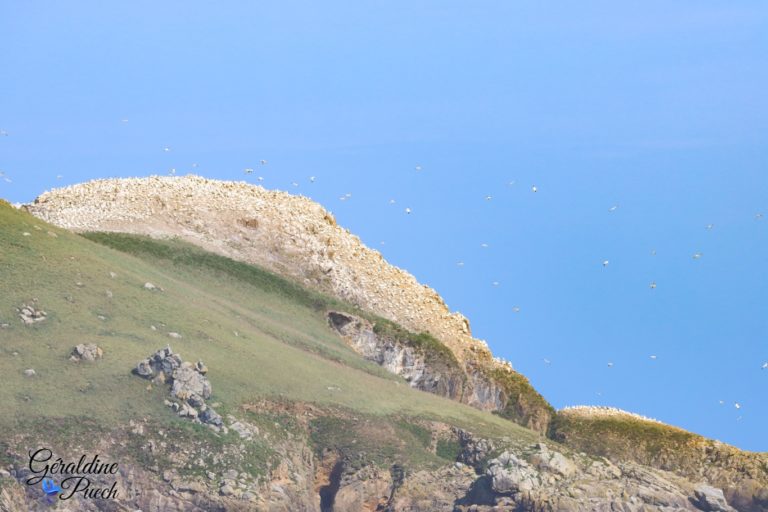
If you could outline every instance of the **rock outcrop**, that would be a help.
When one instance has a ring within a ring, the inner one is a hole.
[[[41,309],[37,305],[37,299],[33,299],[29,304],[22,304],[17,310],[20,319],[25,326],[29,326],[47,320],[47,312]]]
[[[587,406],[567,408],[558,412],[550,432],[554,439],[573,448],[610,459],[616,463],[634,463],[671,472],[694,482],[704,482],[696,499],[699,504],[710,506],[721,502],[715,497],[722,494],[729,505],[738,510],[753,512],[768,512],[768,454],[745,452],[733,447],[639,415],[612,408]],[[709,493],[708,488],[716,489]]]
[[[218,429],[223,425],[221,416],[204,401],[211,397],[212,387],[210,382],[206,375],[208,370],[203,362],[199,361],[195,364],[188,362],[183,362],[181,356],[173,352],[170,346],[159,350],[149,357],[139,362],[133,370],[133,373],[158,385],[170,384],[170,395],[173,400],[166,400],[166,405],[172,408],[179,416],[188,418],[194,421],[204,423]]]
[[[506,449],[493,458],[480,457],[473,466],[480,472],[464,496],[455,501],[457,511],[487,512],[502,510],[515,510],[541,512],[592,511],[680,511],[708,510],[709,503],[728,503],[712,500],[723,495],[713,488],[707,490],[706,503],[701,500],[702,487],[669,473],[649,469],[633,463],[615,465],[605,459],[597,459],[575,454],[567,455],[542,443],[513,450]],[[465,434],[464,439],[471,439],[474,446],[488,444]]]
[[[79,344],[74,347],[70,355],[70,360],[74,362],[84,361],[87,362],[93,362],[103,357],[103,349],[95,344],[91,343],[86,344]]]
[[[406,379],[412,387],[460,401],[476,408],[498,413],[542,434],[546,433],[553,410],[545,400],[534,390],[523,376],[518,374],[507,365],[498,365],[491,368],[467,360],[463,364],[454,357],[453,353],[444,349],[437,340],[425,335],[415,335],[384,322],[379,323],[345,312],[331,311],[327,313],[329,324],[354,350],[367,359]]]
[[[341,335],[353,349],[366,359],[374,362],[392,373],[402,376],[412,387],[456,400],[463,400],[466,377],[455,358],[449,353],[439,354],[421,347],[413,346],[405,336],[396,336],[376,333],[373,322],[345,312],[331,311],[328,315],[329,325]],[[491,404],[490,409],[495,409]]]

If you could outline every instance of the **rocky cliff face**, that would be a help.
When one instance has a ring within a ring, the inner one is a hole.
[[[418,348],[407,344],[407,340],[376,334],[373,324],[369,321],[347,313],[333,311],[328,313],[329,325],[346,340],[353,349],[366,359],[374,362],[390,372],[403,377],[414,388],[447,397],[456,400],[462,400],[466,378],[455,359],[446,356],[438,361],[436,356]]]
[[[212,438],[207,442],[185,436],[184,430],[157,430],[152,423],[140,422],[99,435],[98,452],[105,461],[119,461],[119,473],[94,479],[92,485],[116,483],[119,495],[113,500],[92,500],[76,495],[72,500],[57,503],[57,510],[67,511],[142,510],[152,512],[252,511],[351,512],[369,511],[428,512],[473,512],[512,511],[549,512],[618,511],[635,512],[734,511],[720,489],[632,463],[613,463],[605,459],[586,456],[544,443],[518,444],[507,441],[479,438],[466,431],[435,423],[430,429],[430,436],[448,436],[462,447],[456,459],[431,468],[406,468],[392,461],[388,464],[371,460],[364,454],[309,446],[311,417],[323,411],[295,405],[291,412],[299,419],[289,438],[269,437],[270,444],[281,457],[264,472],[255,472],[246,455],[253,446],[264,442],[268,435],[242,418],[227,417],[224,428],[238,435],[238,441],[229,448]],[[39,487],[24,484],[31,474],[22,462],[25,448],[38,445],[41,441],[28,434],[16,438],[3,456],[16,461],[0,474],[0,511],[47,510],[51,508]],[[82,447],[74,440],[51,447],[56,457],[75,461]],[[198,469],[197,461],[210,456],[215,462]]]
[[[542,434],[546,433],[554,411],[530,385],[525,378],[507,367],[489,369],[474,362],[459,363],[450,352],[437,350],[433,347],[418,344],[411,340],[411,333],[380,329],[370,321],[345,312],[331,311],[328,315],[329,325],[341,335],[355,351],[365,358],[382,366],[392,373],[402,376],[415,388],[457,400],[482,410],[495,412]]]
[[[703,481],[723,490],[729,504],[742,511],[761,512],[768,510],[768,454],[744,452],[735,448],[662,423],[658,421],[616,409],[601,407],[573,407],[559,412],[552,426],[551,433],[553,438],[577,450],[582,450],[620,463],[629,461],[672,472],[692,481]]]

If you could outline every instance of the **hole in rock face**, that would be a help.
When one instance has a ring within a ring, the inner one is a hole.
[[[351,317],[342,313],[334,312],[328,312],[328,318],[331,324],[335,329],[340,330],[344,328],[348,324],[354,320]]]
[[[320,508],[321,512],[333,512],[335,498],[340,486],[343,469],[343,461],[339,459],[333,466],[329,476],[328,477],[328,483],[319,489],[320,499]]]

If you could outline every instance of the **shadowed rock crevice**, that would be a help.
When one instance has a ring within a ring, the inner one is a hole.
[[[320,508],[321,512],[333,512],[336,496],[339,490],[344,469],[344,464],[343,460],[337,460],[331,467],[331,469],[327,477],[328,483],[320,487],[319,491],[320,499]]]

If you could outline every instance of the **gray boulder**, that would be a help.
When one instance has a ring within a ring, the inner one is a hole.
[[[220,415],[210,407],[206,407],[199,415],[199,419],[204,423],[213,425],[219,427],[223,426],[223,421]]]
[[[503,494],[512,494],[524,491],[531,491],[539,487],[540,483],[537,477],[537,471],[526,462],[505,450],[499,457],[489,461],[489,465],[485,475],[490,479],[492,488],[496,493]]]
[[[558,474],[563,477],[569,477],[578,472],[578,467],[569,459],[558,452],[549,450],[546,444],[538,443],[537,447],[538,453],[534,454],[531,459],[532,464],[540,470]]]
[[[139,362],[133,372],[142,377],[147,379],[152,378],[155,373],[151,363],[151,359],[146,359]]]
[[[95,344],[91,343],[86,344],[79,344],[72,349],[70,360],[75,361],[82,361],[93,362],[103,357],[103,350]]]
[[[166,347],[157,351],[150,357],[139,362],[134,370],[135,374],[148,379],[152,379],[162,372],[163,375],[163,382],[171,378],[175,370],[181,366],[182,361],[181,357],[173,352],[170,346]]]
[[[210,398],[212,391],[210,381],[203,375],[197,371],[190,365],[182,365],[173,372],[173,381],[171,391],[172,396],[184,400],[194,396],[201,397],[204,399]]]
[[[691,500],[698,508],[706,512],[737,512],[734,508],[729,506],[722,490],[705,484],[700,484],[694,490],[694,496]]]

